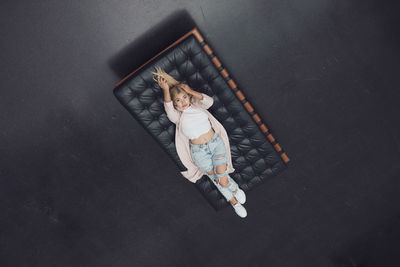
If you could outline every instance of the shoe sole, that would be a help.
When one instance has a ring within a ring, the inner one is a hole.
[[[242,204],[246,203],[246,199],[247,201],[246,197],[246,195],[244,201],[242,202],[240,202],[236,196],[235,197],[238,201],[241,205]],[[244,191],[243,192],[244,194]]]
[[[233,205],[231,203],[231,205],[235,212],[239,217],[243,218],[247,217],[247,210],[245,210],[245,214],[246,215],[242,216],[239,214],[238,213]]]

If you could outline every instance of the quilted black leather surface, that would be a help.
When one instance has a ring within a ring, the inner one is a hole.
[[[153,81],[151,71],[155,71],[155,66],[159,66],[178,80],[186,83],[197,91],[205,93],[214,98],[214,105],[208,110],[224,125],[229,137],[232,156],[232,161],[235,171],[231,176],[245,192],[260,184],[266,179],[275,175],[287,167],[278,153],[243,106],[227,83],[193,35],[188,37],[153,60],[114,89],[114,94],[121,103],[133,116],[154,138],[172,159],[181,171],[186,170],[179,158],[175,149],[174,139],[175,135],[175,124],[169,121],[163,108],[163,94],[157,83]],[[195,185],[212,206],[217,210],[229,204],[205,174]],[[177,179],[186,179],[177,172]]]

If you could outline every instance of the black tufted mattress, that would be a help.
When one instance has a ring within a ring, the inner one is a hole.
[[[194,28],[115,85],[114,94],[120,102],[149,133],[171,158],[181,172],[186,170],[177,154],[174,141],[175,133],[175,124],[169,121],[163,108],[163,92],[152,78],[151,72],[155,70],[155,66],[160,66],[168,73],[178,80],[186,83],[197,91],[204,93],[214,98],[214,104],[208,110],[222,123],[228,134],[231,148],[232,162],[236,172],[229,174],[246,193],[269,178],[276,175],[286,168],[289,159],[270,131],[233,80],[226,69],[215,55],[198,30]],[[194,184],[201,193],[217,211],[229,204],[206,175],[205,175]],[[185,179],[178,171],[177,179]]]

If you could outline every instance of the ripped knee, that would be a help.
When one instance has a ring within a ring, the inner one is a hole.
[[[219,155],[221,156],[217,156],[216,159],[220,159],[224,158],[225,155]]]
[[[230,185],[228,182],[228,177],[226,176],[222,177],[221,176],[218,180],[218,182],[221,186],[226,187]]]
[[[227,171],[227,164],[225,163],[226,164],[222,164],[216,167],[216,172],[218,175],[223,174]]]

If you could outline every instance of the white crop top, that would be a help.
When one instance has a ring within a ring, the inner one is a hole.
[[[190,139],[195,139],[199,137],[201,135],[208,132],[211,128],[211,124],[206,113],[199,109],[190,105],[187,109],[183,110],[182,129],[184,134]]]

